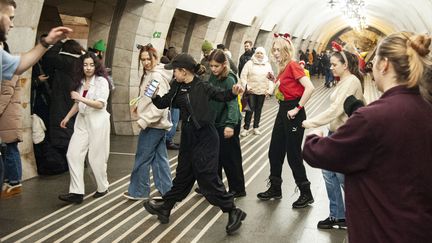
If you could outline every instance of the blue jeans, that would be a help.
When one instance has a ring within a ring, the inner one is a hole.
[[[18,144],[19,143],[16,142],[12,143],[8,143],[7,146],[7,150],[4,156],[4,180],[9,182],[11,184],[17,184],[21,182],[22,176],[22,168],[20,154],[18,148]]]
[[[180,115],[180,110],[177,108],[172,108],[170,112],[171,112],[171,118],[173,125],[170,130],[166,133],[166,141],[168,142],[172,142],[173,140],[174,135],[175,137],[177,126],[179,121]]]
[[[345,209],[344,202],[342,194],[342,190],[344,189],[344,176],[343,174],[326,170],[321,170],[324,178],[327,194],[329,199],[330,215],[328,216],[338,219],[345,219]],[[330,136],[335,132],[329,131],[328,136]]]
[[[345,219],[345,210],[344,201],[342,195],[342,191],[344,188],[344,175],[340,173],[324,170],[322,170],[328,197],[330,202],[329,204],[330,210],[330,217],[333,217],[337,219]]]
[[[162,129],[148,128],[141,130],[139,135],[134,167],[131,174],[130,183],[128,190],[129,195],[133,197],[149,197],[150,191],[150,177],[149,173],[151,165],[156,188],[163,195],[172,188],[172,182],[165,140],[166,131]]]

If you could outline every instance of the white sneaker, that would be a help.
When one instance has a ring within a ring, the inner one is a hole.
[[[241,137],[245,137],[249,135],[249,130],[244,129],[240,134]]]
[[[254,128],[253,131],[254,135],[261,135],[262,133],[258,128]]]
[[[143,201],[147,201],[150,199],[147,197],[135,197],[131,196],[128,192],[124,192],[123,195],[126,198],[130,200],[136,201],[145,200]]]

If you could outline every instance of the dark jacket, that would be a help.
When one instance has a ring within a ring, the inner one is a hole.
[[[241,120],[241,115],[238,104],[237,99],[225,102],[210,101],[210,105],[211,109],[216,114],[215,121],[215,127],[227,127],[234,128]],[[217,77],[212,74],[209,79],[209,83],[214,86],[220,88],[224,90],[232,90],[233,85],[237,83],[237,78],[234,73],[230,72],[227,78],[223,80],[218,80]]]
[[[80,62],[78,55],[67,53],[60,53],[61,43],[58,43],[51,48],[44,56],[43,66],[52,68],[46,73],[52,73],[51,79],[51,97],[49,117],[49,125],[48,129],[49,133],[49,137],[53,146],[60,147],[67,147],[73,131],[74,122],[75,118],[72,118],[67,125],[67,130],[60,127],[60,123],[67,114],[73,105],[73,101],[70,96],[70,92],[73,90],[74,82],[74,76]]]
[[[349,243],[380,242],[395,242],[399,243],[422,242],[429,242],[432,238],[432,127],[432,105],[428,103],[419,95],[419,91],[400,85],[387,90],[380,99],[363,108],[358,109],[347,122],[329,137],[320,137],[312,135],[306,138],[303,154],[305,161],[312,166],[345,174],[346,216],[348,224]]]
[[[252,50],[248,51],[247,51],[241,55],[239,59],[238,72],[238,76],[242,75],[241,74],[241,72],[244,66],[252,57],[255,49],[253,48]]]
[[[238,74],[238,70],[235,64],[231,58],[227,57],[227,58],[229,62],[231,71],[236,75]]]
[[[211,99],[223,102],[235,99],[237,96],[232,93],[232,90],[223,90],[215,87],[205,81],[200,80],[196,75],[192,82],[188,84],[183,83],[173,82],[170,91],[162,97],[157,96],[153,100],[154,105],[160,109],[163,109],[171,106],[173,107],[180,108],[182,121],[187,122],[195,120],[198,124],[194,124],[197,129],[200,127],[205,126],[209,124],[213,124],[215,119],[215,114],[211,111],[209,103]]]

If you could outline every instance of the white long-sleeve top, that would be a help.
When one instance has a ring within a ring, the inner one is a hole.
[[[241,74],[240,79],[244,88],[247,84],[247,91],[250,93],[259,95],[272,94],[273,86],[271,81],[267,79],[268,72],[273,72],[271,66],[269,62],[260,62],[253,58],[247,62],[243,68]]]
[[[360,81],[356,76],[351,74],[346,78],[338,82],[334,91],[330,96],[330,107],[326,110],[318,115],[309,119],[303,121],[303,126],[306,128],[313,128],[321,126],[328,124],[330,125],[329,130],[333,132],[337,130],[340,126],[344,124],[348,118],[348,117],[344,111],[343,105],[346,98],[351,95],[354,95],[356,98],[364,101],[362,90],[362,87]]]
[[[107,102],[109,95],[110,90],[109,89],[109,84],[107,80],[103,77],[94,75],[91,80],[89,84],[89,88],[86,95],[86,98],[102,102],[105,106],[101,109],[94,108],[85,104],[84,102],[80,102],[78,103],[79,113],[99,112],[104,111],[106,112]],[[81,86],[78,92],[79,92],[82,97],[84,90],[84,85],[82,85]],[[82,83],[84,84],[85,80],[82,80]]]
[[[163,65],[158,64],[153,70],[149,71],[145,74],[144,79],[140,87],[140,91],[141,97],[137,104],[137,110],[138,118],[137,123],[142,129],[146,129],[148,127],[169,130],[172,125],[171,121],[169,117],[169,112],[168,108],[164,109],[158,109],[152,102],[151,98],[144,95],[145,89],[152,80],[156,80],[159,82],[159,86],[158,95],[162,96],[167,93],[170,89],[170,85],[169,81],[171,80],[173,72],[170,70],[163,69]]]

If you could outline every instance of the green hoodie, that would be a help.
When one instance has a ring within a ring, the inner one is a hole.
[[[240,123],[241,119],[241,115],[237,99],[232,100],[227,102],[220,102],[212,100],[210,102],[210,107],[215,114],[215,127],[229,127],[234,129],[235,126]],[[224,90],[231,89],[233,85],[237,83],[237,77],[234,73],[230,72],[227,78],[223,80],[218,80],[216,76],[212,74],[210,75],[209,82],[212,86],[218,87]]]

